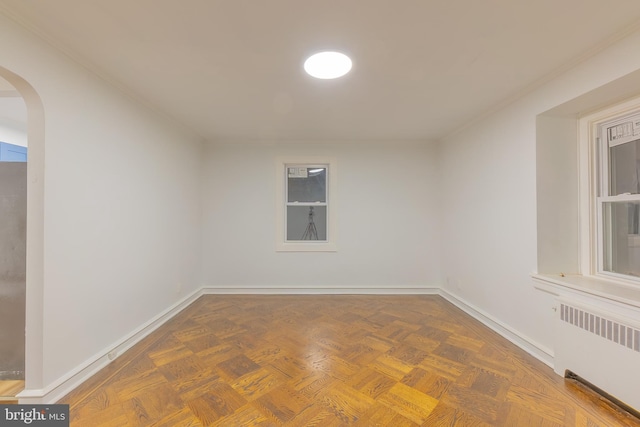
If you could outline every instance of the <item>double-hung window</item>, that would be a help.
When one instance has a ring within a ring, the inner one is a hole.
[[[640,112],[633,112],[612,119],[597,125],[598,179],[596,203],[598,227],[598,272],[622,279],[640,280]]]
[[[335,223],[334,218],[335,208],[335,182],[336,168],[335,161],[323,159],[316,161],[306,161],[280,160],[277,166],[279,190],[278,195],[277,251],[335,251]]]
[[[328,166],[322,165],[287,165],[286,170],[287,174],[286,185],[286,241],[290,242],[311,241],[327,241],[327,200],[327,178]]]

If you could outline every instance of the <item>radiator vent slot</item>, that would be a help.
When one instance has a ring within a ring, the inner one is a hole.
[[[590,313],[581,309],[564,304],[561,304],[560,317],[562,321],[568,323],[613,342],[626,347],[636,352],[640,352],[640,330],[634,328],[614,320],[608,319],[597,314]]]

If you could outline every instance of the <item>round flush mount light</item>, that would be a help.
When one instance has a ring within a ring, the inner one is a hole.
[[[325,51],[312,55],[305,61],[304,66],[305,71],[310,75],[316,78],[323,79],[334,79],[345,75],[351,70],[352,62],[348,56],[339,52],[331,51]]]

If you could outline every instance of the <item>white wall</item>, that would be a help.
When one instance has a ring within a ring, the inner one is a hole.
[[[336,287],[347,288],[424,288],[441,285],[438,193],[439,187],[435,146],[425,143],[363,143],[343,142],[321,143],[231,143],[212,143],[206,148],[204,181],[203,276],[205,285],[222,288],[267,288],[328,289]],[[278,157],[296,156],[335,157],[338,167],[337,204],[338,251],[334,253],[299,253],[275,252],[275,217],[276,161]]]
[[[22,129],[17,129],[11,126],[4,123],[0,119],[0,142],[6,142],[10,144],[17,145],[23,147],[27,147],[27,134],[26,130]]]
[[[21,129],[12,125],[7,123],[3,123],[1,116],[0,118],[0,142],[5,142],[11,144],[20,146],[25,147],[27,146],[27,134],[26,129]]]
[[[551,296],[534,290],[530,274],[537,270],[536,141],[536,116],[548,110],[598,88],[640,68],[640,58],[637,54],[640,34],[634,33],[503,109],[471,125],[441,142],[441,149],[444,219],[444,273],[448,279],[446,289],[471,305],[487,313],[508,326],[551,355],[553,351],[552,307],[555,303]],[[596,101],[584,107],[595,108]]]
[[[29,165],[31,203],[35,190],[44,186],[44,232],[39,238],[44,262],[34,255],[28,268],[32,289],[27,301],[27,389],[47,389],[185,296],[199,287],[200,219],[200,144],[197,138],[120,93],[115,89],[0,15],[0,73],[19,89],[23,86],[11,72],[24,79],[38,95],[43,107],[44,122],[36,108],[30,109],[29,126],[43,126],[44,143],[32,144],[31,136],[38,133],[29,131],[30,159],[35,157],[35,166]],[[31,221],[31,234],[38,232],[39,222]],[[33,283],[42,270],[41,283]]]
[[[23,99],[19,96],[3,96],[0,90],[0,142],[4,142],[12,144],[27,147],[27,141],[26,118],[27,116],[26,107]],[[0,81],[0,88],[3,86]],[[7,85],[6,81],[4,84]]]
[[[536,146],[537,236],[537,250],[538,272],[573,274],[579,273],[579,192],[578,143],[577,139],[578,121],[575,114],[565,117],[542,115],[538,116],[536,124]]]

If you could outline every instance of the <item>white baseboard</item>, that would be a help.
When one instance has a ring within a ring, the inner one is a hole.
[[[229,295],[235,294],[240,295],[345,295],[349,294],[358,295],[439,295],[542,362],[552,367],[554,358],[552,351],[527,337],[485,312],[444,289],[437,287],[330,287],[305,288],[283,287],[215,287],[207,286],[199,289],[167,309],[134,331],[98,353],[43,389],[26,389],[18,395],[19,402],[26,404],[54,403],[63,397],[106,366],[127,350],[132,347],[187,307],[202,295],[210,294]]]
[[[554,358],[553,351],[519,332],[480,309],[471,304],[454,294],[444,289],[440,289],[439,294],[448,301],[486,326],[550,367],[553,368],[554,364]]]
[[[302,288],[298,287],[206,287],[202,288],[203,294],[237,295],[249,295],[251,294],[260,295],[343,295],[351,294],[358,295],[435,295],[439,294],[439,288],[434,287],[342,287],[333,286],[329,287]]]
[[[115,343],[104,349],[86,361],[43,389],[25,389],[17,395],[20,404],[48,404],[56,402],[106,366],[114,360],[187,307],[203,294],[201,288],[181,300]]]

